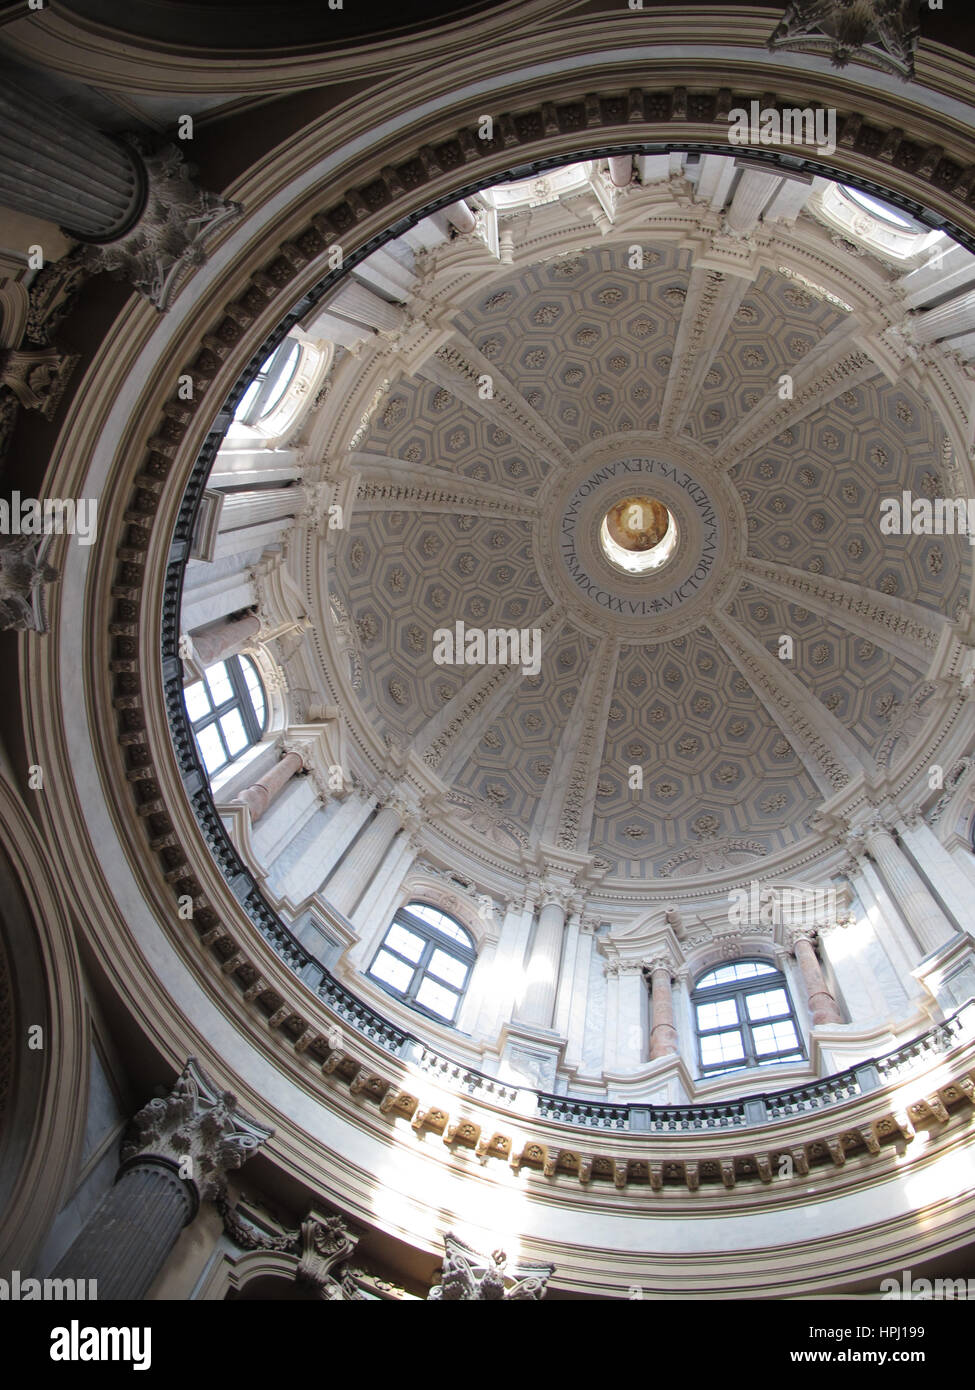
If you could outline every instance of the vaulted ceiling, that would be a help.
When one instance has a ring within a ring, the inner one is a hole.
[[[728,866],[798,845],[823,798],[859,770],[872,774],[893,720],[921,686],[931,653],[924,645],[887,640],[871,603],[938,623],[962,614],[972,575],[965,537],[882,536],[878,526],[880,498],[907,491],[930,498],[945,491],[945,426],[916,389],[889,379],[863,347],[853,313],[767,264],[745,281],[694,266],[693,249],[671,237],[654,238],[652,220],[633,235],[513,268],[442,308],[438,323],[450,351],[397,370],[346,466],[360,474],[352,525],[330,543],[330,583],[353,618],[363,661],[356,717],[423,755],[448,714],[465,704],[463,746],[428,760],[450,788],[458,816],[486,809],[498,843],[517,849],[556,841],[585,854],[622,885],[701,872],[713,847]],[[614,458],[684,450],[693,476],[714,492],[728,532],[743,517],[742,536],[723,552],[721,587],[687,629],[671,635],[658,614],[605,629],[565,598],[539,534],[558,524],[560,479],[604,446]],[[459,620],[476,627],[545,627],[541,670],[490,683],[470,666],[436,664],[432,633]],[[836,750],[836,766],[791,736],[801,707],[803,724]],[[808,370],[819,386],[778,403],[778,379]],[[494,395],[480,400],[470,383],[486,371]],[[451,355],[468,370],[455,383],[444,368]],[[827,580],[843,584],[842,602],[830,602]],[[795,652],[780,662],[780,636],[788,634]],[[631,269],[632,241],[642,248],[643,268]]]

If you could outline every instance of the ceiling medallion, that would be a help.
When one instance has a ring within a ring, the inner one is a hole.
[[[607,441],[578,457],[575,466],[550,481],[541,500],[542,520],[535,537],[537,571],[555,600],[565,605],[577,625],[597,635],[610,632],[624,643],[664,642],[696,625],[727,584],[742,541],[744,518],[729,482],[693,447],[649,435],[636,456],[632,433],[625,440]]]

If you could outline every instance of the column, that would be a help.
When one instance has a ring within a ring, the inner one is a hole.
[[[196,630],[189,634],[197,660],[205,668],[239,653],[252,638],[256,638],[260,630],[260,617],[255,613],[247,613],[239,618],[226,617],[218,622]]]
[[[353,844],[325,886],[323,895],[334,909],[348,917],[352,912],[380,865],[401,826],[400,810],[386,804],[376,815]]]
[[[635,1070],[646,1061],[646,1032],[647,992],[641,961],[630,960],[620,962],[618,990],[618,1021],[616,1037],[616,1069],[621,1070]]]
[[[747,168],[742,174],[726,216],[727,224],[730,230],[738,235],[745,235],[753,229],[773,190],[779,184],[779,175]]]
[[[364,800],[355,793],[350,793],[328,820],[323,829],[323,834],[327,839],[327,845],[316,843],[314,850],[316,857],[314,865],[308,867],[314,870],[314,881],[306,891],[322,891],[328,878],[375,808],[375,798]]]
[[[6,73],[0,95],[0,204],[63,227],[70,237],[109,242],[125,234],[138,219],[146,203],[147,181],[143,163],[134,149],[105,135],[75,113],[67,114],[39,95],[8,80]]]
[[[909,318],[910,333],[916,343],[920,345],[931,343],[941,338],[960,334],[975,327],[975,290],[970,290],[935,308]]]
[[[631,183],[633,172],[633,159],[631,154],[619,156],[611,156],[608,161],[609,165],[610,179],[614,187],[619,188],[627,187]]]
[[[568,1025],[574,987],[575,963],[580,931],[581,910],[577,905],[569,911],[565,928],[563,953],[557,988],[553,1027],[562,1036],[567,1036]]]
[[[566,1034],[567,1040],[565,1063],[567,1068],[581,1068],[584,1046],[590,972],[595,929],[598,923],[591,917],[583,916],[580,920],[573,975],[571,1000]]]
[[[496,1038],[500,1029],[520,1008],[519,991],[524,985],[525,952],[535,908],[534,902],[530,897],[506,900],[498,950],[492,975],[484,987],[475,1031],[489,1038]]]
[[[257,821],[280,794],[288,782],[303,766],[301,756],[294,752],[285,752],[276,764],[255,783],[242,791],[238,799],[250,808],[252,825]]]
[[[460,1032],[484,1036],[479,1024],[493,995],[498,968],[498,948],[499,942],[497,937],[486,937],[480,943],[478,954],[456,1021],[456,1026]]]
[[[810,1021],[813,1026],[843,1022],[842,1015],[836,1002],[826,983],[813,943],[815,932],[806,932],[793,930],[791,938],[791,946],[801,973],[807,996],[807,1005]]]
[[[955,929],[948,921],[909,860],[896,842],[888,827],[878,818],[864,828],[866,847],[873,858],[894,899],[915,935],[925,957],[945,944],[955,933]]]
[[[650,1061],[678,1054],[678,1036],[674,1021],[674,1011],[672,990],[673,964],[665,957],[655,957],[643,963],[644,969],[650,975],[652,995],[652,1026],[650,1036]]]
[[[362,969],[371,954],[371,947],[385,931],[399,902],[403,882],[410,870],[422,845],[422,837],[417,823],[411,819],[410,823],[398,832],[360,900],[351,919],[353,925],[360,934],[360,940],[350,955],[350,961]]]
[[[168,1098],[150,1101],[134,1118],[135,1136],[122,1146],[122,1163],[114,1184],[58,1264],[51,1277],[97,1280],[98,1300],[141,1300],[161,1271],[183,1227],[191,1223],[202,1201],[212,1201],[225,1194],[227,1170],[239,1168],[273,1133],[237,1110],[235,1096],[219,1091],[191,1057]]]
[[[867,919],[881,948],[886,956],[905,997],[916,995],[921,990],[911,973],[920,958],[918,949],[879,876],[876,867],[866,854],[861,836],[849,836],[847,842],[851,857],[841,868],[866,911]]]
[[[566,904],[561,895],[549,890],[544,897],[539,913],[535,937],[527,967],[526,989],[518,1016],[521,1022],[545,1029],[552,1028],[566,914]]]
[[[916,861],[923,866],[930,881],[935,882],[942,899],[960,926],[975,937],[975,894],[965,873],[918,811],[906,815],[903,822],[902,838]]]

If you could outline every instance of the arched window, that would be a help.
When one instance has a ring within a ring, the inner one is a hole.
[[[441,1022],[454,1023],[476,959],[475,943],[469,933],[453,918],[430,904],[414,901],[397,911],[367,972],[391,994]]]
[[[298,367],[301,354],[301,344],[295,339],[286,337],[274,352],[265,361],[245,391],[235,412],[234,419],[239,424],[253,427],[268,416],[275,408],[293,380]]]
[[[698,1039],[702,1075],[715,1075],[755,1066],[802,1060],[805,1054],[784,975],[768,962],[753,960],[730,964],[710,970],[699,979],[691,997]]]
[[[245,656],[234,656],[208,667],[202,679],[187,687],[184,692],[187,712],[204,766],[210,778],[262,738],[266,724],[266,700],[260,677],[252,660]]]

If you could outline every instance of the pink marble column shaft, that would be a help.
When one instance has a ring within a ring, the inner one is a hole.
[[[827,986],[821,966],[811,941],[805,937],[798,937],[794,944],[795,957],[802,975],[807,994],[807,1005],[811,1021],[814,1026],[829,1023],[841,1023],[843,1019],[836,1001]]]
[[[678,1036],[674,1021],[674,1011],[672,989],[672,976],[669,968],[661,965],[654,965],[651,974],[653,1021],[650,1037],[650,1060],[678,1053]]]
[[[239,799],[250,808],[252,823],[256,822],[267,810],[280,794],[287,783],[303,766],[301,757],[296,752],[286,752],[276,764],[255,783],[241,792]]]

